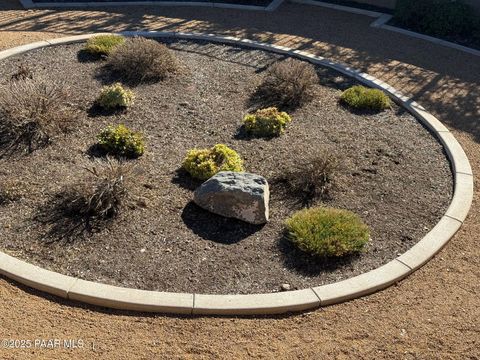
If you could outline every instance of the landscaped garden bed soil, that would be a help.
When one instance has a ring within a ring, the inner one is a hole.
[[[395,258],[419,241],[442,217],[452,197],[452,177],[449,163],[440,144],[415,118],[395,104],[383,111],[363,111],[344,106],[339,101],[342,91],[357,83],[333,71],[316,66],[319,82],[314,86],[311,100],[299,106],[285,108],[292,120],[280,136],[269,138],[250,137],[242,127],[244,116],[259,108],[258,89],[271,65],[285,60],[282,56],[262,51],[200,42],[175,41],[168,44],[178,62],[178,71],[159,81],[147,81],[124,85],[135,93],[134,104],[124,111],[104,111],[95,104],[102,87],[122,80],[106,68],[106,61],[85,53],[83,44],[48,47],[2,61],[0,71],[2,85],[7,84],[20,69],[36,78],[47,78],[63,82],[68,89],[71,106],[76,109],[74,126],[70,131],[54,137],[49,145],[30,153],[13,151],[0,158],[0,183],[2,187],[12,186],[19,195],[0,204],[0,249],[11,255],[48,269],[84,279],[122,286],[153,290],[218,294],[272,292],[285,288],[298,289],[342,280],[375,268]],[[144,135],[145,150],[142,156],[127,161],[135,165],[135,180],[131,190],[133,199],[125,210],[101,226],[90,229],[71,226],[57,210],[63,195],[85,176],[86,170],[105,160],[97,144],[97,135],[108,126],[121,124]],[[182,167],[185,156],[191,148],[210,148],[216,144],[225,144],[241,156],[245,170],[265,177],[270,185],[270,220],[264,225],[255,225],[209,213],[192,202],[193,192],[203,182],[193,179]],[[303,252],[287,239],[284,220],[306,206],[325,206],[345,209],[356,213],[370,229],[370,238],[364,252],[354,255],[322,258]],[[338,165],[328,196],[302,200],[290,191],[282,177],[307,158],[322,153],[334,157]]]

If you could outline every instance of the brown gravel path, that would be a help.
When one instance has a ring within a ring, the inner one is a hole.
[[[61,301],[0,278],[0,338],[33,339],[83,339],[89,347],[82,350],[42,349],[16,350],[0,349],[0,359],[51,359],[70,358],[81,359],[104,358],[112,359],[193,358],[304,358],[327,359],[480,359],[480,251],[477,244],[480,231],[478,191],[476,186],[473,206],[465,225],[443,251],[425,266],[398,285],[368,297],[304,314],[286,317],[253,319],[225,318],[185,318],[158,316],[145,316],[106,311]],[[317,52],[327,57],[348,63],[367,71],[409,94],[430,110],[452,129],[467,153],[475,173],[480,172],[480,61],[475,57],[397,34],[369,27],[370,18],[319,8],[287,4],[272,14],[205,9],[182,8],[110,9],[111,13],[96,11],[20,11],[16,2],[0,0],[0,40],[1,48],[44,38],[85,31],[123,29],[177,29],[232,33],[251,38],[258,38]]]

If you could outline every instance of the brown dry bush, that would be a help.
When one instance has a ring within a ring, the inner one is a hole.
[[[123,206],[127,205],[132,195],[132,191],[133,179],[136,173],[136,166],[132,163],[114,159],[107,157],[106,161],[100,162],[90,167],[84,167],[90,176],[77,190],[77,202],[81,205],[79,211],[84,214],[89,216],[101,218],[109,218],[118,214]]]
[[[46,242],[63,241],[72,242],[103,228],[123,209],[128,206],[133,206],[135,177],[138,173],[134,164],[127,162],[115,160],[107,157],[106,161],[99,161],[95,164],[84,168],[89,175],[57,194],[38,209],[34,218],[37,222],[46,226],[47,231],[42,237]]]
[[[295,59],[291,58],[284,61],[274,63],[268,70],[267,74],[263,82],[259,87],[257,95],[261,97],[263,102],[282,108],[294,108],[299,106],[311,99],[314,85],[318,83],[318,77],[316,72],[314,66],[309,63]]]
[[[69,130],[75,118],[75,111],[69,100],[69,94],[64,85],[60,83],[44,79],[31,79],[27,78],[19,81],[13,81],[0,87],[0,130],[1,144],[5,151],[9,151],[17,147],[25,148],[28,152],[32,152],[49,144],[53,137]]]
[[[178,64],[176,59],[172,52],[164,45],[157,42],[157,41],[140,37],[129,39],[123,44],[117,47],[108,57],[107,67],[121,76],[123,80],[131,84],[136,84],[145,81],[152,81],[164,79],[167,75],[175,72],[178,68]]]
[[[17,70],[11,75],[10,79],[13,81],[23,80],[28,79],[33,79],[33,72],[30,67],[24,64],[21,64],[17,66]]]
[[[334,154],[324,151],[320,151],[315,154],[305,158],[297,160],[296,164],[292,169],[286,170],[278,180],[286,184],[289,191],[295,195],[304,204],[309,204],[318,199],[327,199],[331,196],[331,192],[334,187],[336,174],[340,168],[340,161]]]

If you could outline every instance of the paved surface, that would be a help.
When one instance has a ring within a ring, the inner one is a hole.
[[[0,338],[29,339],[82,339],[87,345],[82,349],[34,349],[22,350],[0,349],[0,359],[110,358],[114,359],[153,358],[240,358],[393,359],[480,359],[480,251],[478,245],[480,230],[478,191],[476,186],[474,204],[465,225],[443,251],[425,266],[398,285],[371,296],[309,313],[285,317],[256,318],[188,318],[153,316],[108,311],[61,301],[17,285],[0,278]],[[475,174],[480,172],[480,58],[369,26],[371,18],[320,8],[289,4],[283,6],[275,13],[261,13],[216,9],[186,8],[153,8],[64,11],[41,10],[23,11],[16,2],[0,0],[0,48],[6,48],[18,44],[75,33],[105,30],[165,30],[172,29],[230,34],[276,43],[307,50],[354,66],[384,80],[418,101],[447,125],[461,143],[470,159]]]

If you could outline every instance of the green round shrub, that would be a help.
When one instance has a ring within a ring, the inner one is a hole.
[[[98,135],[98,143],[103,150],[114,155],[134,158],[143,155],[145,146],[142,134],[129,129],[123,125],[115,126],[109,126]]]
[[[183,168],[193,177],[202,180],[206,180],[221,171],[244,172],[243,161],[237,152],[223,144],[216,144],[215,146],[209,149],[195,149],[189,150],[183,162]]]
[[[341,102],[346,105],[355,109],[370,110],[380,111],[391,107],[391,100],[382,90],[367,88],[360,85],[355,86],[351,87],[344,91],[341,96]]]
[[[315,207],[298,211],[286,221],[286,225],[290,242],[291,241],[303,251],[322,257],[337,257],[360,252],[362,251],[369,240],[369,230],[358,215],[346,210],[326,207]]]
[[[99,35],[89,38],[84,49],[84,50],[91,54],[100,56],[101,54],[106,56],[112,53],[115,48],[125,42],[125,38],[123,36],[115,35]]]
[[[244,118],[244,125],[247,132],[255,136],[262,137],[269,137],[280,136],[285,130],[286,125],[291,121],[291,117],[285,112],[281,112],[275,107],[268,107],[270,108],[260,109],[252,114],[247,114]]]
[[[132,91],[124,88],[119,82],[115,84],[110,86],[106,86],[102,88],[100,95],[96,102],[99,106],[105,109],[127,108],[133,105],[134,100],[135,96]]]

